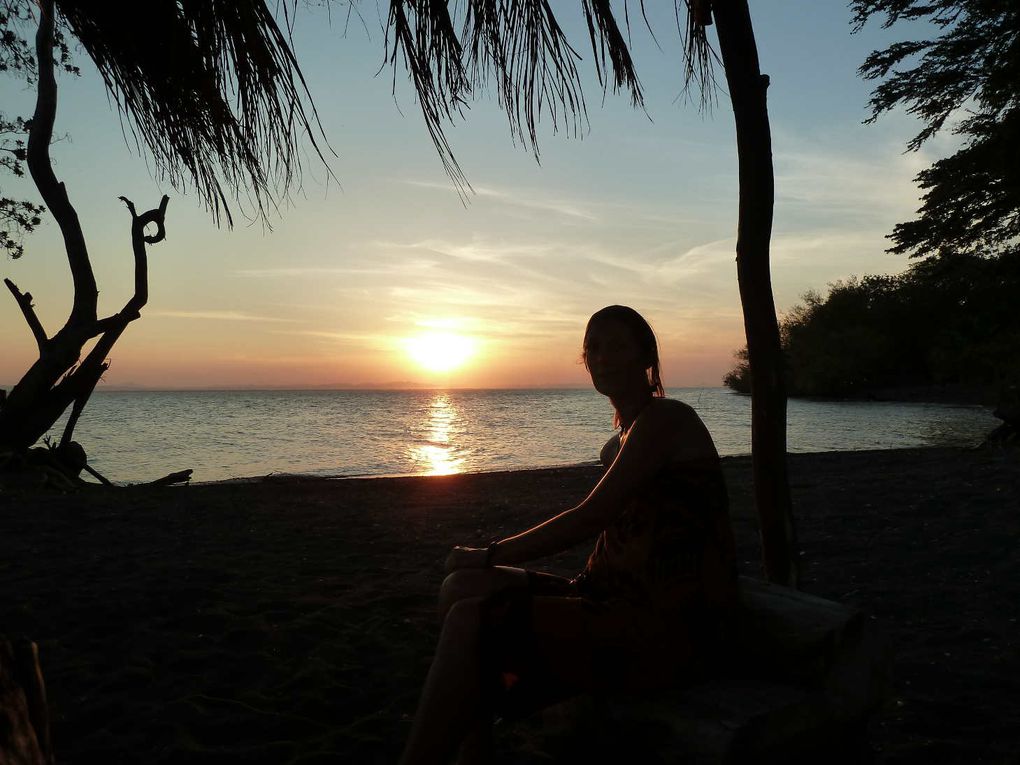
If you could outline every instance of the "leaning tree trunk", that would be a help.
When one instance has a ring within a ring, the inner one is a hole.
[[[739,168],[739,210],[737,240],[737,270],[752,381],[752,456],[755,498],[760,523],[765,575],[771,581],[795,587],[797,582],[796,546],[786,462],[786,400],[781,345],[771,284],[769,254],[774,198],[774,180],[766,96],[768,77],[761,74],[747,0],[714,0],[712,7],[735,120]]]
[[[77,419],[103,372],[108,368],[107,355],[128,324],[138,317],[147,300],[146,243],[155,243],[165,238],[164,220],[168,197],[164,196],[159,208],[138,215],[129,200],[122,198],[132,214],[132,244],[135,262],[135,292],[119,313],[102,319],[97,318],[97,287],[80,223],[62,182],[55,177],[49,153],[56,112],[57,95],[53,59],[55,10],[53,0],[44,0],[39,5],[40,22],[36,40],[38,69],[37,102],[29,133],[27,161],[32,178],[61,231],[73,283],[73,303],[67,322],[50,338],[34,310],[31,293],[23,293],[9,278],[4,281],[20,308],[38,345],[38,359],[4,399],[0,399],[0,448],[19,452],[31,446],[52,427],[70,405],[73,409],[59,445],[68,448]],[[148,223],[155,223],[158,231],[150,237],[143,231]],[[79,364],[83,348],[95,338],[95,345]]]

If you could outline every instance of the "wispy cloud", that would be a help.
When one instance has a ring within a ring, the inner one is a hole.
[[[703,243],[689,249],[675,257],[664,260],[655,265],[651,272],[656,281],[674,284],[704,275],[717,273],[724,268],[732,274],[735,255],[735,239],[727,238]]]
[[[294,336],[309,337],[348,343],[353,343],[371,346],[385,345],[391,341],[390,336],[374,332],[331,331],[327,330],[272,330],[271,334]]]
[[[351,269],[343,266],[335,267],[288,267],[253,269],[241,269],[231,272],[235,275],[253,277],[298,277],[332,275],[343,275],[349,273]]]
[[[919,193],[912,178],[932,161],[924,152],[905,153],[898,147],[876,147],[876,151],[859,155],[846,151],[838,153],[821,146],[803,146],[797,150],[776,152],[776,175],[777,207],[781,211],[786,208],[799,217],[812,213],[842,215],[848,227],[858,226],[862,221],[880,223],[910,215],[917,206]]]
[[[164,310],[160,311],[149,311],[146,315],[152,317],[174,318],[196,320],[230,321],[247,322],[269,322],[292,323],[296,321],[295,319],[254,315],[243,312],[233,311],[206,310],[200,311],[185,311]]]
[[[506,205],[545,212],[588,222],[598,222],[600,217],[591,209],[591,205],[566,198],[557,198],[549,196],[547,192],[533,189],[508,189],[474,184],[473,189],[477,197],[492,200]],[[403,180],[404,184],[416,187],[449,190],[451,186],[433,182],[410,180]]]
[[[457,260],[477,262],[504,262],[515,259],[546,256],[555,252],[557,248],[555,244],[518,241],[494,241],[474,236],[470,241],[460,242],[435,238],[428,238],[405,242],[378,240],[371,242],[371,246],[379,250],[414,251],[440,255]]]

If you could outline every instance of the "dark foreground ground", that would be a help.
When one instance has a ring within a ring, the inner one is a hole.
[[[433,605],[445,554],[452,543],[472,543],[520,530],[582,499],[598,474],[592,467],[435,478],[346,480],[287,479],[156,489],[97,490],[70,495],[0,491],[0,633],[37,640],[50,698],[58,762],[236,763],[395,763],[438,631]],[[1015,451],[932,449],[791,456],[791,472],[806,591],[863,607],[883,626],[896,648],[894,694],[868,730],[875,761],[885,763],[1020,763],[1020,455]],[[757,575],[759,554],[750,503],[750,459],[725,459],[743,574]],[[586,549],[548,561],[547,570],[569,575],[581,567]]]

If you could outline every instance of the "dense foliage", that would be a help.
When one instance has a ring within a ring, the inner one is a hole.
[[[881,81],[871,96],[871,120],[900,106],[923,121],[923,129],[907,145],[915,150],[946,125],[963,139],[960,150],[921,172],[916,179],[925,193],[917,219],[897,225],[892,234],[893,252],[917,255],[972,253],[994,256],[1017,247],[1020,236],[1020,3],[1015,0],[854,0],[851,4],[858,30],[872,17],[881,16],[887,28],[901,21],[915,22],[910,29],[922,39],[900,42],[871,54],[859,70],[864,78]]]
[[[782,321],[781,330],[790,394],[804,396],[867,396],[894,389],[940,386],[984,393],[991,400],[1020,385],[1020,312],[1016,311],[1014,298],[1020,291],[1020,250],[992,259],[969,255],[923,261],[902,275],[855,278],[831,285],[826,297],[810,292]],[[740,392],[749,391],[749,370],[743,361],[723,379],[726,385]]]

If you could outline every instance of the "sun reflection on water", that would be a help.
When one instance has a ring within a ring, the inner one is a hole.
[[[456,449],[451,442],[451,433],[454,429],[458,414],[448,395],[441,393],[436,393],[428,404],[426,428],[426,443],[415,445],[411,451],[413,459],[424,475],[451,475],[462,471],[463,458],[456,456]]]

